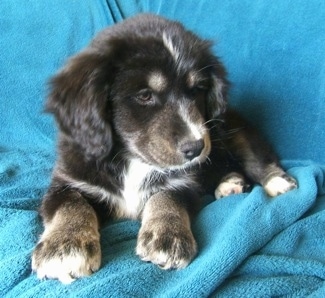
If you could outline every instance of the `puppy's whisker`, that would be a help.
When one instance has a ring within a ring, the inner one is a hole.
[[[210,130],[211,130],[219,126],[217,123],[216,125],[214,125],[208,128]]]
[[[221,136],[223,137],[227,137],[231,136],[232,137],[237,133],[241,131],[241,130],[245,128],[235,128],[237,129],[233,129],[225,131],[223,135]]]
[[[216,120],[213,119],[211,119],[207,121],[202,124],[203,125],[205,125]]]
[[[211,122],[219,122],[224,123],[224,120],[222,119],[214,118],[212,119],[211,119],[207,121],[202,124],[203,125],[209,124]]]
[[[244,127],[241,127],[232,129],[226,131],[226,133],[235,133],[244,129],[246,128]]]
[[[204,67],[196,71],[198,73],[206,69],[214,66],[218,66],[220,64],[218,63],[213,63],[215,64],[211,64],[207,65]]]
[[[119,150],[114,156],[111,160],[112,164],[118,156],[122,154],[123,150]]]
[[[210,165],[212,165],[212,162],[209,156],[207,156],[205,163],[205,164]],[[200,165],[201,167],[201,164]]]
[[[223,138],[215,138],[211,139],[211,142],[221,142],[225,139]]]

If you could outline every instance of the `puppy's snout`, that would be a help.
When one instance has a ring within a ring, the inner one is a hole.
[[[204,148],[204,140],[202,139],[199,140],[186,142],[180,146],[180,149],[186,159],[191,160],[200,155],[202,151]]]

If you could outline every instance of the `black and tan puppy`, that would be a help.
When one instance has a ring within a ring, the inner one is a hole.
[[[185,30],[181,24],[152,15],[140,15],[109,28],[100,33],[86,49],[72,58],[52,80],[47,110],[54,114],[60,129],[57,162],[50,187],[43,200],[41,208],[45,229],[33,253],[32,266],[39,278],[56,278],[65,284],[99,269],[101,261],[100,235],[99,231],[100,225],[106,218],[140,218],[142,223],[135,252],[144,260],[152,262],[165,269],[186,267],[197,252],[196,242],[191,231],[190,217],[202,193],[215,193],[217,199],[231,194],[243,192],[247,179],[261,184],[271,197],[284,193],[296,187],[296,182],[282,170],[275,155],[251,128],[234,112],[226,110],[227,83],[223,66],[210,50],[210,43]]]

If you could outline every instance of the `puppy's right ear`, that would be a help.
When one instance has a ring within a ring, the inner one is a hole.
[[[88,50],[81,53],[71,59],[67,64],[51,81],[51,90],[46,107],[47,111],[53,113],[62,132],[75,144],[81,147],[86,156],[91,157],[99,158],[108,154],[112,147],[112,133],[111,129],[108,102],[110,79],[110,60],[106,55],[101,55],[92,50]]]

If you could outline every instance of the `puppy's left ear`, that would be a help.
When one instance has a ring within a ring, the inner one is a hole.
[[[226,72],[222,64],[215,58],[211,71],[211,86],[208,94],[207,103],[207,115],[208,119],[218,118],[217,117],[225,112],[227,104],[227,100],[228,82],[226,78]]]

